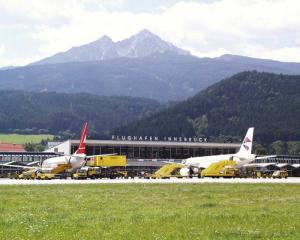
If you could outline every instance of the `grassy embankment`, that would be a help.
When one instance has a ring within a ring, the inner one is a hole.
[[[138,239],[277,239],[300,239],[300,185],[269,184],[197,184],[156,184],[151,185],[133,184],[129,185],[115,184],[101,185],[61,185],[39,186],[0,186],[0,233],[1,239]]]
[[[54,136],[49,134],[43,134],[31,135],[13,134],[0,134],[0,142],[5,143],[13,143],[17,144],[34,143],[32,144],[40,143],[43,139],[45,140],[50,139],[48,140],[52,140]]]

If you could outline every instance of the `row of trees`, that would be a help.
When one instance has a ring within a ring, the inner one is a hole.
[[[279,155],[300,155],[300,141],[286,141],[288,142],[278,140],[273,142],[269,145],[268,146],[264,146],[260,144],[256,144],[255,147],[255,154],[260,155],[274,154]]]
[[[106,97],[87,94],[69,94],[50,92],[39,93],[18,91],[0,91],[0,132],[9,133],[13,132],[23,134],[43,134],[47,133],[54,134],[65,135],[79,132],[84,122],[88,120],[90,124],[89,133],[102,133],[135,120],[140,119],[162,108],[162,105],[155,101],[141,98],[121,97]]]

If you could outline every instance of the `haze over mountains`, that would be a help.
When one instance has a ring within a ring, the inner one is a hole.
[[[176,47],[169,43],[162,40],[157,36],[147,30],[144,30],[126,40],[114,43],[109,37],[104,37],[92,43],[79,47],[73,48],[64,53],[60,53],[27,66],[0,71],[0,90],[6,89],[43,92],[52,91],[70,93],[83,92],[106,96],[116,95],[121,96],[144,97],[154,99],[162,102],[183,100],[194,95],[209,86],[221,80],[242,71],[251,70],[288,74],[300,74],[300,63],[289,63],[231,55],[225,55],[215,58],[199,58],[191,55],[187,52]]]

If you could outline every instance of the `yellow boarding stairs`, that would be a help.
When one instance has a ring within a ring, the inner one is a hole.
[[[150,176],[153,178],[163,178],[178,177],[180,176],[180,172],[179,174],[180,169],[184,166],[181,164],[175,163],[171,163],[163,166],[152,175]]]
[[[236,166],[236,162],[232,160],[225,160],[215,163],[213,163],[208,167],[201,172],[201,177],[234,177],[236,176],[238,171],[237,170],[235,167]]]

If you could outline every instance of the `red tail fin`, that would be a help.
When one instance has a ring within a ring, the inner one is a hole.
[[[76,152],[74,153],[77,154],[85,154],[86,152],[86,138],[87,134],[88,124],[86,121],[83,126],[82,132],[81,135],[80,143],[78,148]]]

